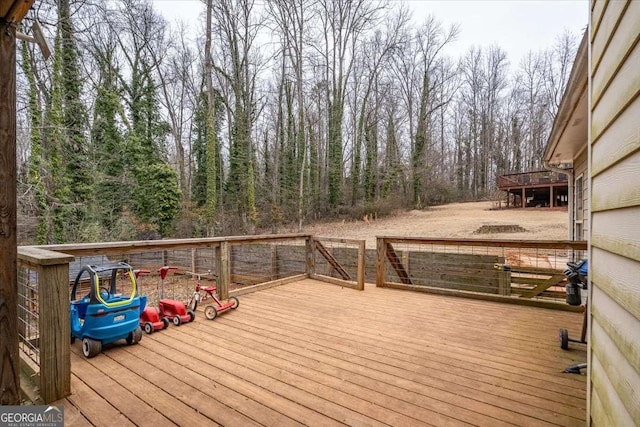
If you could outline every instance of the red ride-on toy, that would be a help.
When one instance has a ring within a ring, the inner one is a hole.
[[[206,306],[204,310],[205,317],[209,320],[214,320],[218,315],[230,310],[235,310],[239,305],[239,300],[233,296],[229,298],[226,302],[222,302],[216,295],[217,287],[214,285],[206,287],[202,287],[201,282],[201,277],[208,275],[211,273],[201,274],[190,272],[185,272],[186,274],[190,274],[196,277],[196,285],[194,293],[188,305],[192,310],[195,310],[199,301],[204,301],[209,297],[213,299],[214,303]],[[203,290],[205,294],[201,296],[200,293]]]
[[[159,302],[159,309],[160,317],[170,319],[175,326],[180,326],[182,323],[194,321],[195,317],[195,312],[192,310],[188,310],[183,302],[176,300],[164,299],[164,280],[169,270],[177,269],[177,267],[162,266],[158,271],[160,273],[162,286],[161,287],[161,298]]]
[[[157,330],[166,329],[170,323],[168,318],[160,317],[160,312],[157,307],[153,307],[147,306],[140,315],[140,327],[146,332],[144,333],[150,334]],[[138,278],[142,274],[150,274],[150,270],[134,270],[135,277]]]

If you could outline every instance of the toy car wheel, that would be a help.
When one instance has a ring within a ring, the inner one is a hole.
[[[213,320],[217,317],[218,313],[216,308],[212,305],[207,305],[204,310],[205,316],[208,320]]]
[[[163,329],[167,329],[170,324],[170,322],[168,318],[164,317],[165,318],[162,318],[163,325]]]
[[[144,324],[144,332],[148,334],[150,334],[154,332],[154,328],[152,324],[149,322],[148,322]]]
[[[190,322],[192,322],[195,318],[196,314],[195,313],[193,310],[189,310],[188,313],[190,317]]]
[[[138,326],[134,331],[130,332],[126,339],[127,344],[130,345],[136,344],[141,340],[142,336],[142,329]]]
[[[568,341],[569,343],[568,333],[567,329],[561,328],[559,331],[559,340],[561,349],[566,350],[568,349]]]
[[[101,352],[101,341],[85,337],[82,341],[82,347],[83,355],[87,358],[91,358],[95,356]]]
[[[180,326],[182,324],[182,320],[180,316],[174,316],[172,320],[174,325],[176,326]]]
[[[239,299],[233,296],[229,298],[229,301],[233,303],[231,306],[231,309],[237,309],[239,306]]]

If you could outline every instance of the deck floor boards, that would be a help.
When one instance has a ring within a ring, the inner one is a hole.
[[[586,348],[574,344],[569,352],[560,350],[557,340],[558,327],[568,328],[571,336],[579,336],[582,314],[380,288],[369,285],[362,292],[309,279],[241,296],[239,309],[208,322],[199,308],[195,322],[146,336],[135,346],[114,345],[92,359],[83,359],[78,342],[72,346],[72,395],[58,403],[65,405],[66,425],[182,425],[191,427],[208,425],[323,426],[341,425],[444,426],[580,426],[585,424],[586,376],[561,373],[566,366],[586,360]]]

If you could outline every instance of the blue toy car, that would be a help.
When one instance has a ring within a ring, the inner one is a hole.
[[[77,338],[82,340],[82,350],[85,357],[90,358],[95,356],[102,351],[102,346],[124,338],[129,345],[138,343],[142,336],[142,331],[139,325],[139,317],[146,304],[146,298],[140,298],[137,294],[135,275],[131,266],[123,262],[101,266],[91,265],[84,266],[80,271],[75,279],[71,294],[70,318],[71,324],[71,343]],[[76,299],[78,294],[85,295]]]

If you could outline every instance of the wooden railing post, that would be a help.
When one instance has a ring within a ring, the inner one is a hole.
[[[315,275],[315,240],[313,236],[306,237],[306,273],[310,276]]]
[[[10,25],[1,18],[0,43],[0,405],[18,405],[20,401],[19,380],[19,358],[17,312],[17,281],[16,262],[17,228],[16,221],[17,215],[16,190],[16,26]],[[8,3],[3,1],[3,8]]]
[[[278,278],[279,278],[279,267],[278,262],[279,264],[278,251],[278,245],[274,244],[273,243],[270,247],[271,251],[271,273],[270,280],[274,280]]]
[[[385,241],[383,237],[377,237],[377,245],[376,276],[376,287],[383,287],[384,285],[386,273],[386,252]]]
[[[40,391],[43,401],[47,403],[57,400],[70,394],[70,344],[69,287],[69,266],[68,262],[60,264],[41,266],[39,272],[39,323],[40,339],[39,343],[40,353]]]
[[[230,250],[231,244],[227,241],[222,241],[220,244],[220,248],[218,252],[218,259],[219,269],[217,287],[220,298],[224,300],[228,299],[229,295],[229,285],[231,281],[231,267]]]
[[[196,248],[192,248],[191,251],[191,271],[193,272],[197,272],[197,267],[198,269],[197,262],[197,250]]]
[[[37,272],[38,306],[38,338],[40,389],[40,395],[45,404],[69,396],[71,387],[70,348],[69,283],[69,263],[75,260],[73,256],[32,247],[19,249],[19,263]]]
[[[357,277],[357,290],[364,290],[365,278],[366,256],[366,243],[364,240],[359,243],[358,252]]]

